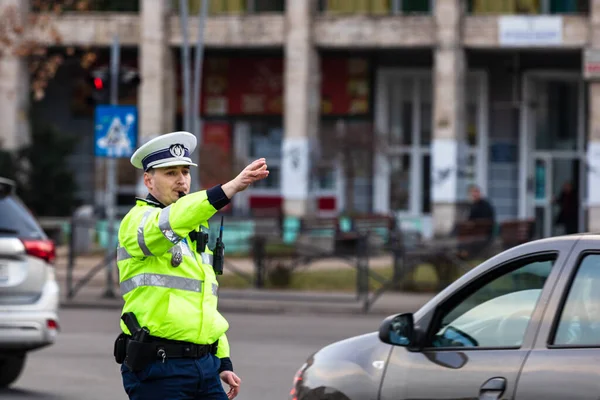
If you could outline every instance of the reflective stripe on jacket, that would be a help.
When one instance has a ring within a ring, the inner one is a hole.
[[[138,199],[135,205],[123,219],[118,234],[119,245],[117,259],[121,292],[125,301],[123,312],[134,312],[141,327],[145,325],[153,336],[201,344],[211,344],[218,340],[218,358],[229,357],[229,345],[225,333],[230,325],[217,310],[218,283],[212,265],[212,253],[206,246],[203,253],[196,252],[196,243],[190,240],[189,233],[194,230],[198,231],[203,226],[208,228],[208,219],[218,211],[209,200],[205,190],[181,198],[169,206],[162,208],[153,202]],[[129,331],[121,320],[121,329],[129,335]],[[178,266],[173,266],[172,259],[180,262]]]

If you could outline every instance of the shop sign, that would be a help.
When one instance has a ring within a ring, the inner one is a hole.
[[[498,23],[498,41],[501,46],[521,46],[525,47],[540,46],[552,46],[561,45],[563,41],[563,21],[561,16],[500,16]]]
[[[600,205],[600,141],[595,141],[593,140],[588,143],[587,154],[587,162],[588,172],[587,177],[588,185],[588,206],[596,206]]]
[[[585,79],[596,79],[600,78],[600,50],[596,49],[586,49],[584,52],[584,60],[583,64],[584,68],[583,74]]]
[[[327,115],[361,115],[368,114],[370,103],[370,77],[369,64],[368,60],[363,58],[331,57],[327,57],[322,59],[322,83],[321,94],[322,114]]]
[[[284,65],[283,58],[275,57],[270,58],[260,57],[208,57],[205,63],[203,76],[201,110],[204,116],[276,115],[283,115],[284,77]],[[323,114],[332,115],[363,115],[368,113],[370,108],[370,73],[368,60],[363,58],[331,57],[322,57],[321,62],[321,109]]]
[[[202,114],[208,116],[261,115],[281,115],[283,108],[283,59],[279,57],[269,58],[246,57],[242,58],[223,58],[211,57],[206,60],[204,68],[204,77],[202,87]]]
[[[284,138],[282,147],[283,151],[281,171],[282,194],[286,199],[303,200],[307,198],[309,189],[310,154],[309,151],[310,144],[308,138],[304,137],[293,137],[291,138]]]

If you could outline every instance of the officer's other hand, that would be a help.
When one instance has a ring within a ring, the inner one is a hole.
[[[230,371],[224,371],[220,373],[221,380],[231,387],[227,393],[228,399],[234,399],[238,395],[240,387],[241,380],[234,372]]]
[[[267,178],[269,174],[265,158],[261,158],[256,160],[244,168],[244,170],[235,178],[222,186],[222,188],[228,198],[232,198],[233,195],[246,189],[251,184],[257,181]]]

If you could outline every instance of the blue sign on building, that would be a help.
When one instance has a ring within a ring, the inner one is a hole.
[[[95,155],[98,157],[131,157],[136,148],[138,125],[138,115],[136,106],[124,105],[117,106],[109,105],[101,105],[96,107],[95,112]]]

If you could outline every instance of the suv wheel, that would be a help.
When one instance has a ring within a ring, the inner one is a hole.
[[[26,355],[24,354],[16,354],[14,355],[0,356],[0,388],[5,388],[12,384],[20,375],[23,369],[25,363]]]

